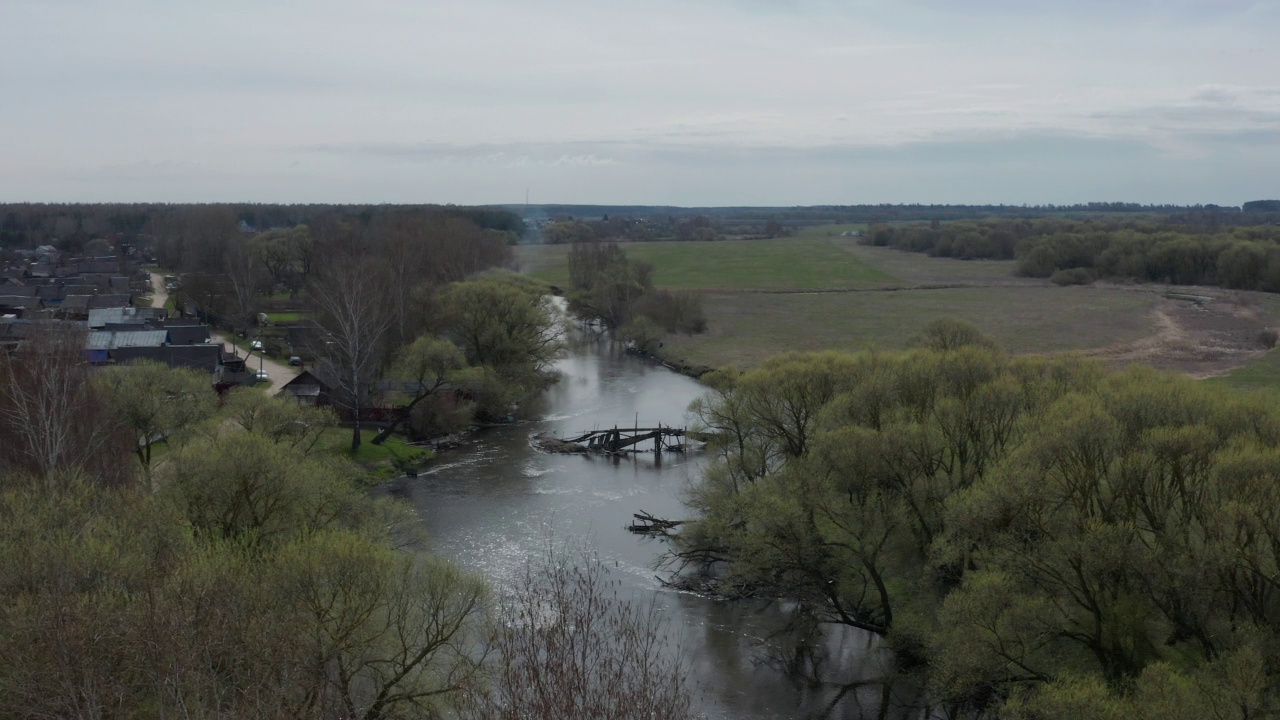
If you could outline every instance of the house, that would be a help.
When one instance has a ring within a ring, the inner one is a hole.
[[[142,308],[121,306],[115,307],[95,307],[91,304],[89,312],[88,323],[90,328],[103,329],[109,324],[134,324],[141,325],[153,320],[157,321],[167,318],[167,311],[162,308]]]
[[[102,330],[90,332],[86,342],[86,349],[93,350],[104,350],[112,351],[122,348],[150,347],[155,348],[161,347],[166,344],[168,336],[167,331],[162,329],[158,330],[146,329],[141,326],[137,329],[127,330]]]
[[[88,318],[89,306],[91,296],[87,295],[69,295],[64,298],[59,306],[59,311],[60,315],[67,318],[84,320]]]
[[[169,334],[169,342],[173,345],[194,345],[208,343],[212,340],[208,325],[186,324],[179,324],[166,322],[161,325]]]
[[[281,388],[276,396],[294,400],[300,404],[319,406],[330,405],[333,387],[315,374],[308,370],[304,370],[295,378]]]
[[[91,309],[114,308],[129,306],[131,299],[129,295],[106,294],[93,296],[89,304]]]
[[[168,345],[160,347],[122,347],[114,352],[114,359],[117,364],[125,364],[141,361],[151,361],[167,365],[172,368],[184,368],[208,373],[216,377],[219,368],[222,362],[221,349],[217,344],[183,346],[179,345]]]
[[[0,295],[0,313],[12,313],[17,314],[23,317],[27,317],[30,313],[42,310],[45,306],[43,299],[39,297]]]

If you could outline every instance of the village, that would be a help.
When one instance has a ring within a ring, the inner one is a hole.
[[[343,420],[355,419],[334,400],[336,382],[323,359],[317,364],[317,347],[324,348],[324,330],[308,319],[273,328],[266,313],[258,313],[258,333],[239,341],[217,327],[217,318],[188,302],[170,302],[181,292],[182,276],[163,275],[148,269],[148,259],[127,245],[119,255],[67,256],[50,244],[14,251],[0,270],[0,351],[12,353],[37,331],[55,329],[84,333],[84,361],[97,368],[147,361],[207,374],[211,391],[223,396],[236,387],[258,387],[273,395],[314,406],[333,406]],[[403,389],[398,382],[382,382],[375,386],[372,401],[359,412],[363,421],[389,420],[397,414],[392,396]],[[287,354],[287,363],[270,355]]]

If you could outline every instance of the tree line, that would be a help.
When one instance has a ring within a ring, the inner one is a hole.
[[[78,254],[89,241],[106,236],[116,236],[134,243],[165,234],[165,229],[192,223],[207,224],[212,220],[229,220],[233,229],[251,232],[305,225],[323,217],[353,218],[364,224],[386,212],[406,212],[422,214],[441,214],[465,220],[485,229],[497,230],[518,238],[525,233],[525,226],[519,215],[500,208],[427,205],[400,205],[396,206],[303,204],[294,205],[235,203],[210,204],[123,203],[88,204],[28,203],[0,204],[0,248],[28,248],[47,244]],[[169,267],[179,267],[169,257]]]
[[[1175,224],[1144,221],[1085,221],[1056,220],[990,221],[922,225],[872,226],[863,243],[951,258],[1017,260],[1017,272],[1023,276],[1051,278],[1063,284],[1087,283],[1097,278],[1221,286],[1236,289],[1280,291],[1280,225],[1218,226],[1191,228]]]
[[[331,411],[270,398],[256,389],[235,390],[220,404],[205,375],[148,364],[91,372],[77,356],[81,344],[65,328],[35,337],[0,363],[0,585],[0,715],[7,717],[112,718],[456,718],[460,720],[688,718],[691,697],[680,659],[666,651],[663,630],[653,608],[621,601],[602,563],[573,549],[531,559],[512,597],[497,593],[479,578],[423,551],[419,522],[398,502],[373,497],[352,465],[322,440],[336,420]]]
[[[902,672],[923,677],[933,697],[951,716],[983,718],[1258,718],[1280,713],[1280,419],[1274,396],[1225,393],[1182,377],[1138,366],[1115,373],[1081,359],[1011,358],[965,322],[938,321],[905,353],[789,354],[746,373],[729,368],[703,378],[712,391],[690,408],[712,435],[713,461],[689,497],[698,517],[680,533],[671,559],[687,582],[712,580],[723,594],[776,596],[796,601],[820,622],[844,624],[882,637],[897,654]]]
[[[1240,207],[1199,204],[1184,205],[1119,202],[1095,202],[1068,204],[1007,205],[1003,204],[969,205],[926,204],[918,203],[757,207],[600,206],[582,205],[543,205],[531,206],[536,213],[549,218],[668,218],[679,220],[702,216],[724,227],[759,228],[771,218],[789,227],[807,227],[836,224],[928,221],[937,220],[943,222],[992,218],[1010,219],[1063,218],[1155,217],[1186,221],[1216,217],[1219,222],[1258,222],[1257,213],[1277,213],[1275,201],[1250,201]],[[529,208],[509,206],[513,210],[524,212]]]
[[[600,321],[608,328],[619,330],[622,337],[635,343],[638,349],[651,353],[658,351],[663,335],[669,333],[702,333],[706,328],[701,295],[694,291],[672,291],[655,288],[653,284],[654,269],[651,264],[629,258],[618,244],[589,240],[574,243],[568,255],[570,283],[567,294],[570,310],[579,317]]]

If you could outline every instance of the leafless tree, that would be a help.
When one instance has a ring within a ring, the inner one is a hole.
[[[263,266],[246,240],[237,238],[229,244],[225,255],[226,279],[225,283],[226,295],[223,299],[225,318],[231,322],[233,331],[238,332],[246,331],[254,325],[259,299],[267,282]]]
[[[9,354],[0,353],[0,435],[5,439],[0,450],[0,464],[24,471],[41,480],[49,492],[58,490],[58,481],[69,471],[86,470],[101,480],[117,483],[125,476],[114,471],[109,460],[117,454],[107,450],[117,438],[120,428],[89,381],[89,369],[84,357],[85,332],[59,325],[35,325],[17,350]]]
[[[491,693],[481,700],[481,708],[473,714],[483,720],[673,720],[691,718],[692,698],[686,667],[665,633],[659,608],[653,602],[637,603],[625,599],[599,559],[584,549],[551,550],[543,560],[527,564],[512,599],[503,613],[496,643],[499,659]]]
[[[361,415],[366,406],[370,387],[377,377],[385,353],[384,340],[391,321],[386,302],[386,278],[377,262],[373,258],[334,254],[315,274],[308,293],[326,336],[320,353],[331,369],[338,402],[351,411],[354,419],[352,446],[353,453],[361,444]]]

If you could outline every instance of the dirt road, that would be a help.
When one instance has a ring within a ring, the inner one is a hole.
[[[271,394],[275,394],[282,387],[300,374],[301,369],[263,356],[259,352],[248,352],[246,364],[251,371],[257,372],[259,368],[268,373],[271,380],[271,385],[258,385]],[[154,292],[152,298],[152,307],[163,307],[169,299],[162,274],[151,272],[150,276]],[[223,343],[226,348],[238,352],[227,334],[219,332],[211,332],[213,341]]]
[[[169,298],[164,281],[163,276],[155,272],[150,272],[151,283],[153,288],[152,307],[164,307]]]

